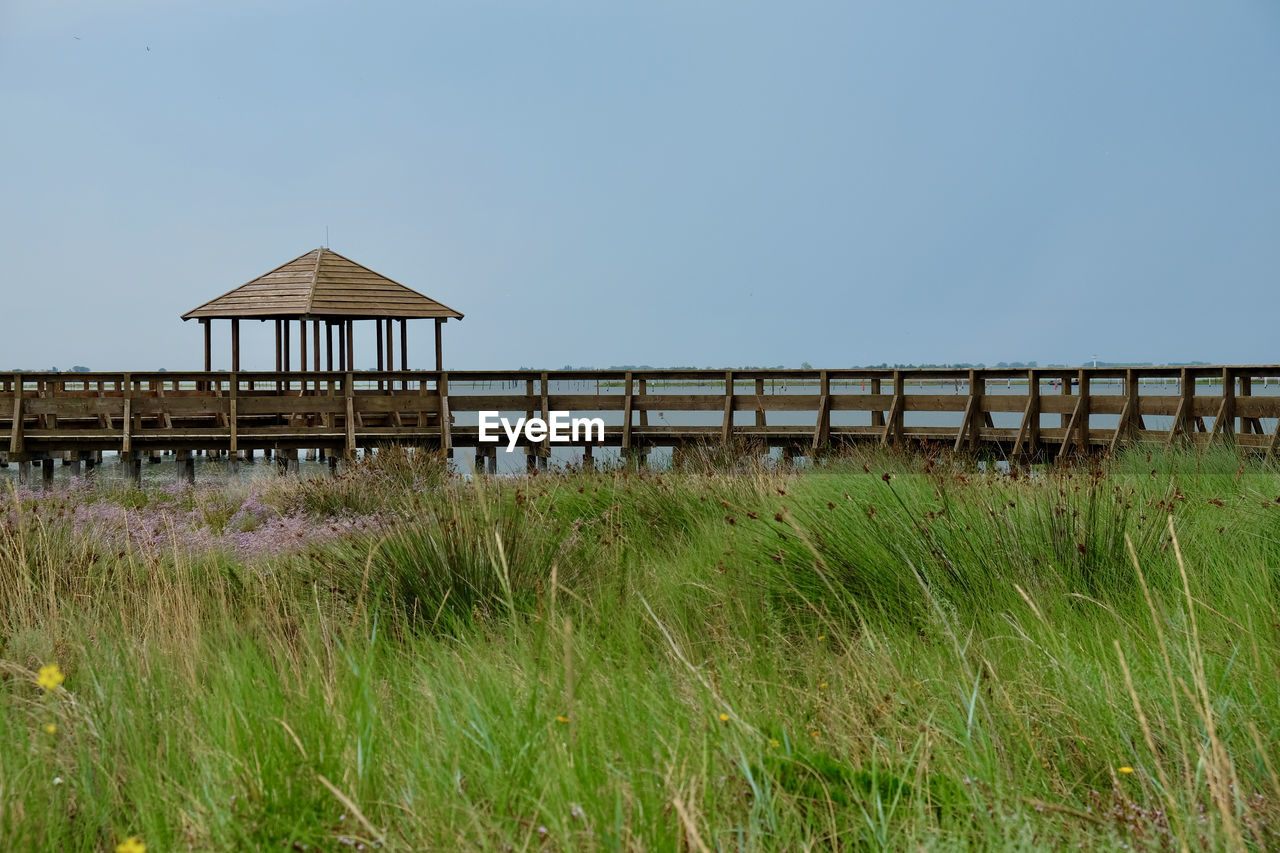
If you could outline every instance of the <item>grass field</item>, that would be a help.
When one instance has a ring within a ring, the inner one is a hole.
[[[390,452],[334,481],[277,480],[221,489],[6,494],[0,513],[0,848],[18,850],[111,850],[132,837],[151,850],[750,850],[1066,848],[1263,849],[1280,846],[1280,475],[1224,450],[1204,455],[1134,453],[1106,466],[1017,477],[981,473],[946,461],[858,455],[797,474],[766,469],[569,474],[485,481],[447,478],[420,459]]]

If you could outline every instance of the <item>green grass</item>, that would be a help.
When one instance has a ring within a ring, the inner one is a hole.
[[[162,548],[124,549],[70,523],[76,504],[110,501],[138,512],[169,505],[191,525],[221,532],[245,497],[234,490],[165,495],[94,491],[54,498],[12,494],[0,519],[0,844],[10,849],[102,850],[136,834],[152,849],[383,849],[643,850],[1096,848],[1266,848],[1280,845],[1280,475],[1224,451],[1207,455],[1134,453],[1104,467],[1015,477],[981,474],[943,461],[864,455],[794,474],[769,470],[577,474],[478,482],[444,478],[413,456],[389,457],[333,482],[281,480],[266,492],[267,504],[317,515],[381,512],[390,522],[384,533],[308,546],[287,555],[241,559],[219,549]],[[56,661],[67,680],[53,692],[37,686],[36,670]]]

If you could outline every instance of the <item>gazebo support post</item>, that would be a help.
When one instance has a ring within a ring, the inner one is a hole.
[[[200,322],[203,328],[204,338],[204,372],[211,372],[211,351],[212,347],[211,326],[211,321],[208,319],[201,319]]]
[[[204,371],[206,374],[211,372],[212,368],[211,349],[212,351],[211,322],[208,318],[202,318],[200,322],[203,328],[204,338]],[[209,391],[211,386],[206,382],[200,384],[203,391]]]
[[[442,327],[445,320],[438,318],[435,321],[435,367],[436,371],[443,371],[442,356]]]
[[[321,345],[320,320],[314,320],[312,328],[313,334],[313,370],[318,374],[321,370]]]
[[[233,373],[239,372],[240,368],[240,354],[239,319],[231,319],[231,368]]]
[[[283,357],[283,362],[282,371],[286,373],[290,372],[291,368],[290,351],[291,346],[290,342],[291,332],[289,320],[282,320],[283,336],[283,343],[281,348]]]
[[[395,370],[394,351],[394,343],[392,327],[392,320],[388,318],[385,322],[386,342],[386,370],[390,372]],[[388,390],[394,390],[394,382],[388,382]]]
[[[345,320],[346,331],[345,329],[346,344],[345,361],[343,369],[346,371],[355,371],[353,320]]]
[[[333,325],[332,321],[325,321],[326,337],[326,370],[330,372],[334,371],[334,363],[333,358],[334,354],[333,339]]]
[[[407,319],[400,319],[400,345],[401,371],[408,372],[407,345]],[[402,390],[408,391],[408,379],[402,379],[401,384]]]
[[[282,372],[282,321],[278,319],[275,322],[275,369],[277,373]],[[277,379],[277,394],[282,390],[282,384]]]
[[[380,373],[384,370],[383,351],[383,330],[381,320],[375,319],[376,342],[375,346],[376,352],[376,369]],[[380,378],[376,386],[380,392],[383,388],[383,384]]]

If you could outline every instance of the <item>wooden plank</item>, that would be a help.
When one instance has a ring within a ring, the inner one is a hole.
[[[734,380],[732,371],[727,371],[725,375],[725,387],[724,414],[722,423],[721,440],[727,444],[732,438],[734,426],[733,420],[734,402]]]
[[[344,451],[347,459],[354,459],[357,448],[355,426],[354,389],[354,377],[352,371],[347,371],[344,381],[345,425],[345,446]]]
[[[812,444],[812,450],[815,455],[828,444],[830,433],[830,395],[825,394],[821,396],[816,423],[814,428]],[[765,427],[764,423],[758,426]]]
[[[121,445],[121,453],[132,453],[132,438],[133,422],[132,401],[132,397],[125,397],[123,405],[122,430]]]
[[[1134,403],[1131,398],[1126,398],[1126,402],[1108,449],[1111,456],[1115,456],[1123,440],[1130,430],[1133,408]]]
[[[12,411],[12,421],[9,448],[9,452],[13,454],[21,454],[24,449],[24,433],[23,394],[21,382],[15,378],[14,393]]]
[[[1064,430],[1057,458],[1061,460],[1067,457],[1071,449],[1072,436],[1080,429],[1080,420],[1087,407],[1087,397],[1080,394],[1073,412]],[[1063,384],[1070,384],[1068,380]]]
[[[1172,446],[1175,438],[1180,434],[1186,435],[1185,430],[1179,428],[1188,424],[1187,411],[1190,405],[1190,400],[1184,397],[1179,404],[1178,408],[1174,415],[1174,419],[1171,427],[1167,435],[1166,446]]]
[[[905,378],[901,370],[895,370],[893,375],[894,393],[887,419],[881,439],[881,444],[889,444],[891,439],[896,443],[901,443],[904,437],[903,418],[905,399]]]
[[[901,395],[894,395],[881,439],[882,444],[889,444],[892,439],[901,438],[902,429],[897,426],[902,416],[903,406],[903,399]]]
[[[632,374],[629,370],[625,375],[625,394],[623,410],[623,420],[622,449],[631,449],[632,442],[633,383]]]
[[[1233,437],[1235,433],[1234,423],[1235,415],[1235,377],[1230,367],[1223,367],[1221,379],[1222,390],[1221,399],[1213,418],[1213,425],[1210,432],[1211,439],[1220,434],[1225,438]]]
[[[541,411],[541,417],[544,423],[549,423],[550,418],[549,395],[547,372],[540,373]],[[550,457],[550,445],[549,428],[548,434],[544,439],[541,446],[541,452],[544,457]],[[642,413],[641,421],[642,425],[648,422]],[[643,394],[643,380],[641,380],[641,391]]]
[[[972,434],[975,415],[979,404],[979,398],[971,393],[968,398],[960,426],[956,433],[953,450],[958,453],[968,444],[972,444]]]
[[[446,458],[453,450],[451,416],[448,391],[448,374],[442,371],[438,384],[438,390],[440,401],[440,414],[441,446]],[[426,387],[424,382],[421,387]]]
[[[233,373],[229,389],[228,410],[229,452],[233,457],[238,451],[238,387],[239,383],[237,377]]]
[[[1275,428],[1273,431],[1265,453],[1265,459],[1268,461],[1274,457],[1277,447],[1280,442],[1280,420],[1278,420]]]

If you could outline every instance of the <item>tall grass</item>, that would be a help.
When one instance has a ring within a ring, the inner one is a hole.
[[[1174,850],[1276,847],[1280,814],[1280,477],[1236,457],[1134,454],[1103,468],[1009,477],[948,464],[869,454],[798,473],[755,466],[468,481],[444,477],[411,455],[370,465],[334,482],[279,482],[256,492],[10,494],[0,517],[0,842],[14,849],[98,850],[137,834],[153,849],[655,849],[696,850],[1120,846]],[[300,538],[292,549],[237,550],[204,533],[243,516],[242,501],[306,516],[316,529],[353,514],[382,520],[342,537]],[[103,535],[83,507],[104,503],[172,532],[167,543]],[[37,686],[37,669],[56,662],[67,678],[53,691]]]

